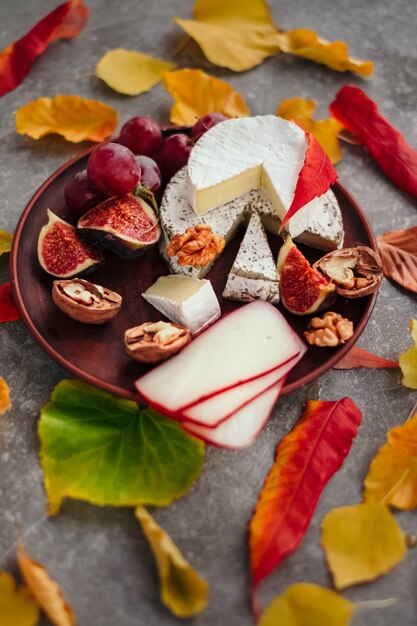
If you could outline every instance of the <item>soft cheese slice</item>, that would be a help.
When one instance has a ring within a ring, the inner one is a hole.
[[[159,277],[157,281],[142,294],[143,298],[172,321],[185,326],[189,328],[192,334],[198,333],[219,318],[221,313],[219,304],[210,281],[184,276],[170,275]]]
[[[278,214],[282,219],[289,208],[294,197],[295,189],[299,174],[304,164],[307,147],[305,132],[294,123],[275,116],[271,115],[228,120],[212,128],[203,135],[192,150],[188,163],[189,199],[194,210],[199,216],[253,189],[264,187],[267,191],[271,201]]]
[[[153,407],[168,415],[176,417],[180,411],[196,403],[241,384],[255,379],[281,366],[298,353],[306,351],[306,346],[291,328],[279,311],[271,304],[259,300],[243,306],[224,317],[195,339],[178,354],[140,378],[136,383],[139,394]]]
[[[279,279],[275,261],[272,255],[259,214],[255,212],[251,216],[248,226],[232,268],[229,274],[225,288],[223,292],[223,297],[234,300],[248,302],[259,299],[275,303],[279,303]]]
[[[203,278],[211,268],[212,262],[201,268],[179,265],[175,257],[167,257],[166,248],[173,236],[184,232],[187,227],[202,223],[210,225],[213,231],[223,236],[227,244],[241,225],[248,217],[250,210],[258,212],[261,216],[264,227],[274,235],[278,232],[280,220],[265,191],[261,189],[253,190],[201,216],[197,216],[189,204],[187,194],[187,171],[184,167],[171,180],[167,186],[160,206],[160,218],[163,234],[160,240],[160,252],[172,273]],[[304,207],[290,220],[289,227],[290,234],[295,240],[327,251],[342,247],[344,234],[341,210],[333,193],[330,189],[327,193]]]
[[[231,415],[244,406],[269,389],[290,372],[297,363],[302,357],[304,353],[299,353],[289,360],[283,365],[270,373],[216,395],[209,399],[194,405],[184,410],[181,414],[182,419],[211,428],[215,427],[225,420]]]
[[[190,422],[183,422],[182,426],[188,432],[202,439],[211,444],[228,449],[241,449],[250,445],[260,433],[264,427],[270,415],[279,396],[284,380],[284,379],[245,406],[215,428],[209,428]]]

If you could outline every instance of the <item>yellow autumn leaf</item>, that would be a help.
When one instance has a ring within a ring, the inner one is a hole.
[[[0,256],[5,253],[6,253],[10,252],[12,245],[13,236],[5,232],[0,230]]]
[[[174,22],[180,26],[184,31],[198,43],[207,59],[216,65],[228,68],[238,72],[250,69],[259,64],[268,56],[276,55],[279,51],[279,34],[274,24],[266,2],[262,0],[235,0],[229,2],[222,0],[196,0],[193,10],[193,20],[174,18]]]
[[[217,112],[229,117],[245,117],[250,114],[250,110],[241,95],[237,92],[226,82],[213,77],[198,69],[184,69],[166,73],[164,81],[164,86],[174,99],[175,102],[171,110],[170,119],[173,123],[178,124],[190,125],[195,123],[197,118],[201,117],[210,112]]]
[[[56,626],[75,626],[75,617],[71,607],[65,602],[60,588],[57,583],[52,580],[44,566],[32,560],[26,553],[23,544],[20,542],[17,558],[19,567],[23,578],[32,595],[40,608],[45,612],[51,622]]]
[[[86,140],[101,142],[110,136],[116,130],[118,119],[116,111],[111,107],[99,101],[87,99],[71,95],[58,95],[53,98],[40,98],[19,108],[16,114],[16,129],[19,134],[25,134],[36,140],[48,134],[60,134],[67,140],[76,143]]]
[[[376,501],[402,509],[414,509],[417,505],[417,412],[411,419],[402,425],[389,430],[387,436],[387,442],[379,451],[373,460],[364,482],[364,500],[369,501]]]
[[[348,626],[354,613],[355,608],[353,604],[335,592],[311,583],[298,583],[290,586],[280,595],[275,598],[262,613],[257,626]]]
[[[159,527],[144,507],[136,507],[135,512],[136,517],[140,523],[155,557],[161,584],[161,599],[165,606],[177,617],[191,617],[198,614],[207,606],[208,585],[184,558],[169,536]]]
[[[358,504],[336,508],[330,511],[324,518],[322,522],[322,535],[321,542],[326,554],[326,558],[334,579],[336,588],[341,589],[359,583],[370,581],[387,572],[404,558],[406,551],[406,547],[404,534],[391,513],[385,504],[374,502],[366,502]]]
[[[285,32],[281,31],[278,36],[279,45],[282,51],[302,57],[324,65],[334,70],[341,72],[351,71],[357,74],[365,76],[371,75],[374,70],[374,64],[370,61],[363,61],[349,57],[348,47],[346,43],[342,41],[330,42],[319,37],[314,31],[300,28]]]
[[[275,114],[287,120],[297,122],[303,129],[312,133],[325,151],[334,165],[342,159],[338,136],[343,127],[336,119],[332,118],[317,121],[313,119],[316,104],[314,100],[306,100],[302,98],[295,97],[282,102]]]
[[[403,375],[403,379],[402,382],[404,386],[414,389],[417,389],[417,320],[413,319],[410,322],[411,335],[415,345],[409,349],[404,353],[400,355],[399,360],[400,367]]]
[[[139,52],[123,49],[116,49],[108,52],[102,57],[96,66],[95,71],[96,76],[105,82],[111,88],[120,93],[133,96],[145,93],[162,80],[165,72],[172,70],[176,67],[176,63],[171,63]]]
[[[26,587],[22,585],[18,587],[13,577],[8,572],[0,572],[0,622],[1,626],[35,626],[39,618],[39,609],[30,596]]]
[[[6,412],[12,406],[9,395],[10,391],[8,386],[5,380],[0,376],[0,415]]]

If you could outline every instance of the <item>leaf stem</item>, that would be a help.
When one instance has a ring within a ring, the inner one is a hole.
[[[384,608],[395,605],[398,601],[398,598],[393,597],[380,600],[373,600],[361,601],[354,604],[358,610],[365,609],[363,610],[373,609]]]
[[[392,487],[382,499],[380,502],[381,505],[387,505],[391,502],[390,501],[391,498],[402,484],[406,478],[410,473],[410,468],[406,468],[403,473],[399,479]]]

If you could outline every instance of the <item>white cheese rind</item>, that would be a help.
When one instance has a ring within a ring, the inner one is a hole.
[[[144,292],[141,296],[170,320],[174,322],[185,326],[190,329],[191,334],[195,334],[201,331],[211,324],[220,317],[221,312],[219,304],[210,281],[203,280],[197,291],[189,297],[180,302],[174,299],[163,295],[151,294]]]
[[[275,303],[279,303],[279,279],[275,261],[272,255],[259,214],[255,212],[251,215],[248,226],[230,273],[223,293],[223,297],[234,300],[248,302],[259,299]]]
[[[176,257],[167,257],[166,248],[174,235],[184,233],[186,228],[201,223],[210,225],[213,231],[223,236],[227,244],[241,225],[247,220],[250,210],[259,212],[265,229],[273,234],[277,234],[280,222],[278,215],[264,191],[260,189],[251,191],[220,207],[201,216],[196,215],[189,204],[187,196],[187,169],[183,168],[171,180],[167,186],[160,207],[160,220],[163,232],[160,242],[160,252],[172,273],[203,278],[211,268],[212,263],[200,268],[179,265]],[[344,234],[341,210],[333,193],[331,190],[299,211],[293,218],[297,218],[296,232],[303,227],[301,220],[308,220],[305,230],[293,238],[299,241],[327,251],[342,247]],[[308,213],[304,213],[306,207]]]
[[[271,198],[282,219],[292,203],[299,174],[304,164],[307,147],[305,132],[294,123],[272,115],[228,120],[212,128],[203,135],[192,150],[188,163],[188,196],[193,209],[198,215],[218,206],[223,187],[227,186],[227,197],[224,201],[232,200],[248,190],[264,186],[263,177],[267,178],[267,187],[272,189],[275,197]]]

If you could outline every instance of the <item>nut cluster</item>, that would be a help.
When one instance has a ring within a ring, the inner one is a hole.
[[[197,267],[202,267],[213,261],[223,251],[225,244],[225,240],[220,234],[213,234],[211,226],[203,224],[199,224],[194,227],[190,227],[182,234],[178,234],[173,237],[166,249],[167,255],[171,257],[176,255],[178,258],[178,264],[182,266],[189,265]]]
[[[146,363],[152,363],[161,361],[166,359],[180,351],[191,339],[191,334],[188,328],[177,324],[161,321],[156,322],[147,322],[135,327],[129,329],[125,331],[124,342],[127,353],[135,360]]]
[[[308,330],[304,332],[307,343],[321,347],[335,347],[346,342],[353,334],[353,323],[335,312],[327,312],[321,317],[315,317],[310,320]]]

